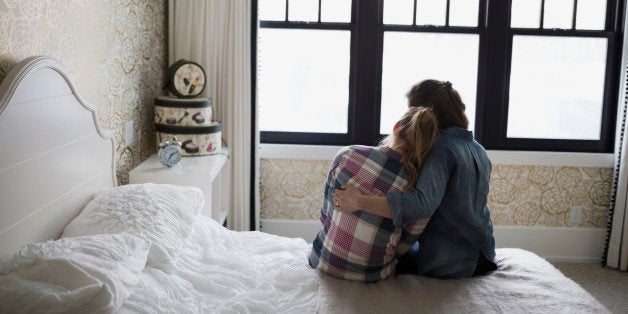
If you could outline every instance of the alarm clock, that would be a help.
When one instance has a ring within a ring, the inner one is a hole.
[[[158,158],[159,162],[163,164],[164,166],[171,167],[175,165],[180,161],[182,156],[181,143],[176,140],[174,137],[172,141],[165,140],[161,142],[159,146],[158,154]]]
[[[182,59],[170,66],[166,85],[164,86],[164,90],[168,90],[179,98],[191,98],[199,96],[205,88],[206,82],[206,75],[204,69],[197,63]]]

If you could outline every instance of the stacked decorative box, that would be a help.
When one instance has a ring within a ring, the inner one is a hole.
[[[157,96],[154,101],[154,118],[157,135],[157,145],[166,139],[170,141],[174,138],[181,143],[182,156],[197,156],[214,154],[221,151],[222,132],[222,123],[213,120],[213,102],[211,98],[198,97],[196,98],[179,98],[163,95],[165,96]]]

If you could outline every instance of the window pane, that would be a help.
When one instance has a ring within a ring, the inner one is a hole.
[[[288,21],[318,21],[318,0],[290,0],[288,6]]]
[[[541,12],[541,0],[512,0],[511,15],[511,27],[516,28],[539,28],[540,24]]]
[[[258,5],[259,20],[281,21],[285,21],[285,14],[286,6],[285,8],[286,0],[259,0]]]
[[[445,25],[446,19],[446,0],[417,0],[417,6],[416,11],[417,15],[416,24],[419,25]]]
[[[385,0],[384,5],[383,20],[384,24],[412,25],[413,21],[413,14],[414,4],[413,0]]]
[[[606,1],[598,0],[578,0],[577,18],[576,23],[577,29],[598,30],[602,30],[605,28],[606,14]]]
[[[258,97],[260,130],[265,131],[347,133],[350,48],[350,32],[333,30],[309,30],[269,29],[263,28],[259,30],[258,49]]]
[[[588,38],[533,36],[514,36],[513,41],[513,50],[511,74],[507,136],[511,138],[578,139],[596,140],[600,138],[601,119],[604,89],[607,42],[606,38]]]
[[[545,0],[544,23],[544,28],[547,29],[557,28],[564,29],[572,29],[573,7],[574,0]]]
[[[321,5],[321,22],[344,22],[348,23],[351,22],[351,0],[322,0]]]
[[[469,128],[473,131],[473,123],[475,119],[475,106],[477,83],[479,36],[474,34],[443,34],[396,32],[385,32],[384,39],[380,133],[389,134],[392,130],[394,124],[407,109],[407,101],[406,94],[413,84],[426,79],[434,79],[452,82],[452,87],[459,92],[466,106],[466,113],[470,122]]]
[[[453,26],[471,26],[475,27],[478,23],[478,16],[479,4],[477,0],[450,0],[449,24]]]

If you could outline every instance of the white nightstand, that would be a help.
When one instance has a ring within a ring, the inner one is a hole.
[[[171,168],[164,166],[158,161],[156,153],[129,172],[129,183],[159,183],[198,187],[204,192],[205,203],[202,214],[206,215],[226,226],[229,210],[229,166],[228,149],[223,147],[220,153],[211,155],[203,156],[183,157],[179,163]]]

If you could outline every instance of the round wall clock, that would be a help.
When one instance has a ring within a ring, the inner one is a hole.
[[[206,83],[206,75],[204,69],[197,63],[181,59],[173,64],[169,69],[169,73],[168,82],[166,86],[168,90],[178,97],[183,98],[191,98],[199,96],[204,90]]]

